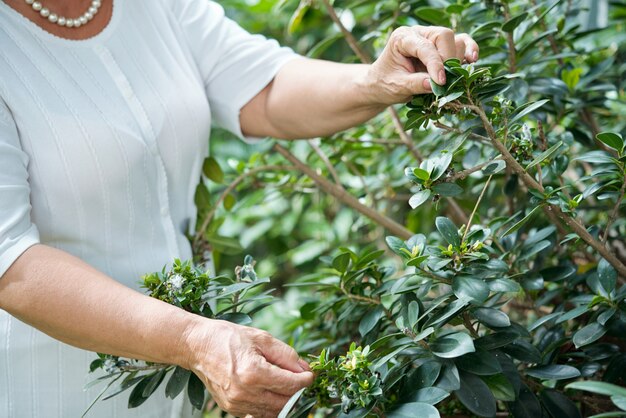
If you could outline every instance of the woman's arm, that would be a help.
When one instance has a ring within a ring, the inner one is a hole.
[[[84,349],[160,363],[175,364],[194,371],[204,381],[216,400],[225,410],[238,415],[252,414],[256,417],[275,416],[291,394],[312,382],[312,375],[292,348],[262,331],[221,321],[205,319],[132,290],[101,273],[71,255],[44,245],[35,245],[23,253],[0,279],[0,307],[19,319],[64,342]]]
[[[342,64],[304,58],[293,60],[284,65],[271,83],[242,109],[240,119],[242,130],[246,135],[256,137],[270,136],[285,139],[306,138],[329,135],[369,120],[390,105],[408,101],[413,95],[430,92],[430,78],[440,84],[446,83],[443,63],[446,59],[454,57],[474,63],[478,57],[478,45],[466,34],[455,35],[450,29],[439,27],[425,27],[417,26],[399,28],[392,35],[386,47],[377,61],[370,65]]]

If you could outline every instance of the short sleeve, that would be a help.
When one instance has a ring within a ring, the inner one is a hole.
[[[239,118],[241,108],[259,93],[264,87],[268,85],[286,62],[298,56],[290,48],[282,47],[274,40],[269,40],[260,35],[252,35],[224,15],[224,9],[215,2],[207,0],[171,0],[172,8],[194,56],[205,84],[206,91],[212,111],[213,118],[216,124],[243,138]]]
[[[28,157],[22,149],[20,143],[17,129],[12,116],[4,102],[0,98],[0,279],[17,258],[31,246],[39,242],[39,234],[35,225],[31,223],[30,213],[31,209],[27,167],[28,163]]]

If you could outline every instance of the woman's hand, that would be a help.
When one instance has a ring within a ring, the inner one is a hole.
[[[291,396],[300,389],[309,385],[313,382],[314,377],[306,362],[300,359],[295,350],[288,345],[274,338],[267,332],[218,320],[200,320],[192,327],[187,336],[187,341],[192,349],[188,367],[199,376],[219,406],[230,414],[240,417],[251,415],[255,418],[276,417]]]
[[[385,48],[380,56],[371,66],[366,77],[366,83],[370,96],[369,100],[373,103],[378,103],[384,105],[407,102],[413,95],[431,92],[430,79],[439,84],[445,84],[445,72],[443,64],[446,59],[457,58],[462,62],[475,62],[478,58],[479,49],[477,43],[467,34],[455,34],[451,29],[434,26],[414,26],[412,27],[400,27],[393,32]]]

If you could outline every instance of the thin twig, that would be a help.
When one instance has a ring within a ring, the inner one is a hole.
[[[341,184],[339,177],[334,167],[331,163],[328,157],[320,147],[316,144],[314,140],[308,140],[309,145],[313,148],[316,153],[324,163],[329,171],[334,180],[336,184]]]
[[[379,224],[400,238],[407,239],[411,237],[414,233],[392,219],[385,216],[373,209],[363,204],[356,198],[349,193],[340,185],[335,184],[320,175],[282,146],[276,143],[273,148],[282,155],[298,169],[314,181],[322,190],[338,199],[338,200]]]
[[[401,140],[383,139],[376,138],[372,139],[352,138],[343,138],[343,137],[338,139],[338,140],[351,143],[369,143],[387,145],[391,146],[394,145],[405,145],[405,142]]]
[[[498,157],[484,162],[480,164],[469,169],[457,172],[449,176],[444,179],[445,182],[453,182],[457,180],[462,180],[475,172],[479,171],[486,166],[494,162]]]

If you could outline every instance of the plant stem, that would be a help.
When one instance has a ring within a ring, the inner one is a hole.
[[[569,227],[585,242],[595,250],[607,261],[614,267],[622,278],[619,280],[623,283],[626,283],[626,266],[602,243],[597,240],[590,234],[582,223],[573,217],[561,211],[560,207],[550,204],[544,206],[549,216],[554,215],[562,221]],[[501,153],[503,158],[511,168],[528,188],[536,189],[543,193],[545,189],[530,175],[526,171],[516,159],[512,156],[508,150],[498,139],[495,131],[482,107],[474,105],[467,105],[473,112],[478,115],[494,147]]]
[[[299,170],[313,180],[322,190],[338,199],[338,200],[379,224],[394,234],[404,239],[410,238],[413,234],[410,230],[393,220],[381,214],[375,210],[363,204],[350,194],[341,186],[333,183],[318,174],[311,168],[282,146],[277,143],[272,148],[282,155],[289,161]]]
[[[339,177],[334,167],[331,163],[327,155],[323,151],[315,142],[314,140],[308,140],[309,145],[313,148],[316,153],[324,163],[334,180],[335,184],[341,184]]]

